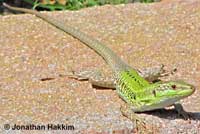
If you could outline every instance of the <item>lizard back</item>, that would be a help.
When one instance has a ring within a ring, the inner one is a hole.
[[[9,9],[28,13],[33,14],[43,19],[54,26],[78,39],[86,45],[96,51],[99,55],[103,57],[110,66],[114,72],[115,77],[115,86],[119,95],[128,103],[132,106],[134,106],[132,110],[136,112],[148,111],[165,107],[173,104],[179,100],[188,96],[192,94],[195,90],[194,86],[186,83],[180,82],[170,81],[172,82],[155,83],[151,84],[138,74],[136,70],[130,67],[109,48],[105,46],[105,45],[83,33],[82,32],[64,24],[54,19],[39,12],[33,10],[27,9],[22,8],[12,7],[4,3],[2,4]]]
[[[36,11],[28,9],[13,7],[10,6],[4,3],[4,6],[12,10],[33,14],[46,21],[61,30],[65,32],[78,39],[86,45],[98,53],[108,64],[111,68],[114,73],[114,83],[119,94],[126,102],[133,103],[138,101],[133,98],[138,98],[136,97],[139,91],[140,92],[141,92],[143,88],[149,86],[149,84],[144,78],[139,75],[137,71],[132,68],[128,65],[109,48],[99,41],[95,39],[90,37],[84,33],[76,29],[62,23],[48,16]]]

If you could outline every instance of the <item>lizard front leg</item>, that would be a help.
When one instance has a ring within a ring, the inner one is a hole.
[[[153,82],[157,80],[161,77],[167,76],[174,73],[176,70],[176,68],[168,72],[167,73],[165,69],[164,71],[164,65],[162,64],[157,66],[146,68],[139,70],[138,71],[139,74],[148,81],[151,82]]]
[[[111,77],[106,77],[100,72],[102,71],[94,70],[86,70],[84,71],[75,72],[73,71],[71,75],[67,75],[68,77],[73,78],[79,80],[88,80],[93,86],[103,88],[111,89],[115,89],[114,79]],[[139,74],[147,80],[147,81],[152,82],[156,80],[160,77],[166,76],[172,73],[172,71],[170,72],[165,72],[164,67],[164,65],[159,65],[161,66],[156,66],[143,69],[139,70],[138,71]]]
[[[177,111],[179,116],[181,116],[186,120],[190,118],[189,116],[191,115],[185,111],[182,105],[178,102],[174,104],[174,107],[176,111]]]
[[[131,120],[134,124],[134,129],[137,131],[134,133],[146,133],[150,134],[151,133],[155,133],[153,128],[155,128],[155,126],[151,126],[154,124],[152,124],[149,122],[148,122],[142,118],[137,115],[139,114],[137,114],[133,111],[132,106],[127,103],[123,104],[120,108],[121,111],[123,116],[124,116]]]
[[[85,71],[75,72],[74,71],[72,75],[68,75],[68,77],[74,78],[78,80],[87,80],[95,87],[97,87],[109,89],[115,89],[114,79],[111,77],[105,77],[100,71],[94,70],[87,70]],[[160,76],[161,77],[165,76],[171,73],[168,72],[166,73],[163,65],[161,65],[159,66],[151,67],[138,71],[140,75],[150,82],[157,80]]]

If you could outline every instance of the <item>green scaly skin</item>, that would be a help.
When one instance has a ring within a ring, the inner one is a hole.
[[[165,82],[160,82],[151,84],[139,75],[136,70],[135,70],[128,65],[120,58],[110,49],[100,42],[90,37],[78,30],[64,24],[54,19],[39,12],[33,10],[27,9],[22,8],[12,7],[4,3],[3,5],[9,9],[28,13],[33,14],[43,19],[54,26],[67,33],[78,39],[86,45],[95,51],[101,56],[102,56],[112,69],[115,77],[115,83],[118,94],[129,104],[134,112],[140,112],[153,110],[163,108],[167,106],[172,105],[176,102],[192,94],[195,90],[194,86],[191,85],[184,82],[175,81]]]
[[[119,74],[121,75],[117,82],[118,83],[116,88],[119,94],[126,102],[132,106],[132,110],[135,112],[151,111],[152,110],[159,109],[172,105],[176,102],[192,94],[195,90],[193,86],[182,81],[156,82],[158,83],[150,84],[145,80],[138,76],[134,70],[129,70],[127,71],[123,71]]]

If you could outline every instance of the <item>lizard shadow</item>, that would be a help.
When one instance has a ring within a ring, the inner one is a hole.
[[[143,113],[159,117],[161,118],[173,120],[178,119],[183,119],[185,118],[179,115],[178,114],[176,110],[172,109],[159,109],[157,110],[145,112]],[[200,112],[187,112],[188,116],[189,114],[189,119],[192,120],[199,120],[200,122]]]

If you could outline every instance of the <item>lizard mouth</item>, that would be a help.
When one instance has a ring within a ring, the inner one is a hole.
[[[163,109],[161,108],[167,107],[172,105],[176,102],[182,99],[187,97],[188,96],[189,96],[194,93],[195,89],[194,86],[191,86],[191,89],[185,90],[181,90],[177,96],[173,97],[166,98],[161,100],[157,103],[152,104],[148,105],[148,104],[132,110],[135,112],[139,112],[150,111],[158,109]]]
[[[167,107],[174,104],[176,102],[182,98],[183,97],[175,97],[177,98],[173,98],[165,99],[155,104],[149,105],[144,105],[137,109],[134,109],[134,112],[138,112],[138,113],[146,111],[152,111],[157,109],[161,109],[165,107]]]
[[[192,85],[191,84],[189,89],[180,90],[178,94],[181,96],[183,97],[180,99],[187,97],[191,95],[195,92],[196,88]]]
[[[196,89],[195,86],[191,85],[190,84],[191,88],[190,91],[191,89],[191,93],[189,95],[193,94],[194,93]]]

